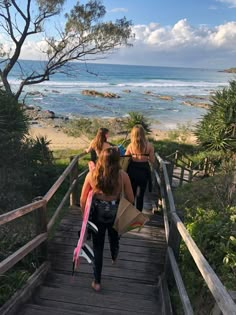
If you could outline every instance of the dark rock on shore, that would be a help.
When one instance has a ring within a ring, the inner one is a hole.
[[[208,109],[210,108],[210,104],[206,103],[199,102],[185,101],[181,103],[181,104],[189,106],[199,107],[203,108]]]
[[[101,97],[110,98],[120,98],[120,96],[114,93],[108,92],[99,92],[95,90],[82,90],[81,94],[88,96],[93,96],[97,97],[97,96]]]
[[[173,97],[168,95],[162,95],[156,94],[151,91],[145,91],[144,93],[145,95],[149,95],[160,99],[162,100],[171,101],[173,100]]]
[[[47,120],[48,119],[53,119],[57,118],[54,112],[50,110],[42,110],[40,107],[32,105],[28,105],[30,106],[25,106],[25,110],[26,114],[29,118],[30,120],[35,121],[43,119]]]

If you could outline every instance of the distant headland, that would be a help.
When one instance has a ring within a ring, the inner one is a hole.
[[[232,73],[236,73],[236,67],[232,67],[232,68],[221,70],[218,72]]]

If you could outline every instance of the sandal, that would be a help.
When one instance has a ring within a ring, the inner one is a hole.
[[[97,283],[94,281],[93,281],[91,285],[93,289],[97,292],[99,292],[101,289],[101,285]]]

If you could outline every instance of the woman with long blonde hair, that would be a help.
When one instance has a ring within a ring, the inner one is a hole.
[[[120,156],[117,148],[110,147],[101,151],[95,169],[91,170],[87,175],[82,189],[80,201],[82,211],[84,210],[88,194],[92,188],[94,196],[93,199],[93,215],[92,219],[98,229],[98,233],[92,233],[94,256],[94,280],[92,283],[92,287],[95,291],[99,291],[101,287],[101,276],[103,261],[103,253],[106,230],[108,231],[108,235],[110,246],[111,257],[113,263],[116,261],[119,249],[119,240],[118,233],[113,228],[113,226],[118,206],[121,193],[123,187],[125,197],[132,203],[134,202],[134,197],[129,177],[124,171],[120,169]]]
[[[132,128],[130,136],[131,142],[128,146],[125,155],[131,155],[131,160],[128,167],[127,172],[130,178],[133,191],[134,195],[136,199],[136,206],[141,212],[143,209],[143,203],[145,191],[149,181],[149,187],[151,187],[151,172],[149,163],[154,164],[154,149],[152,144],[146,139],[145,132],[144,128],[140,125],[136,125]]]
[[[88,153],[91,152],[91,160],[95,163],[98,157],[102,150],[107,148],[111,146],[112,145],[108,142],[107,142],[109,130],[106,128],[100,127],[102,128],[99,128],[95,137],[91,142],[88,149],[86,149],[87,154]]]

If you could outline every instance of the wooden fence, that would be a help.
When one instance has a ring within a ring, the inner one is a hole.
[[[170,180],[171,186],[173,178],[178,180],[177,186],[181,186],[185,182],[191,182],[198,177],[214,176],[215,171],[215,167],[212,161],[207,157],[201,160],[197,163],[193,161],[190,157],[180,151],[176,150],[174,153],[166,157],[167,164],[167,168]]]
[[[0,275],[2,275],[31,252],[36,249],[40,250],[42,256],[47,260],[47,244],[48,234],[52,229],[59,214],[70,196],[70,206],[75,205],[78,201],[79,196],[78,195],[77,185],[79,180],[84,177],[88,170],[88,168],[79,174],[79,159],[85,156],[86,152],[76,156],[71,161],[69,165],[46,194],[46,196],[35,198],[33,202],[22,207],[0,215],[0,226],[17,219],[31,212],[37,212],[36,220],[37,234],[34,238],[20,248],[15,252],[2,261],[0,263]],[[48,203],[64,182],[69,177],[70,179],[70,184],[68,189],[53,215],[47,223],[47,205]],[[30,279],[31,287],[33,288],[40,277],[48,271],[49,265],[45,262],[35,273]],[[6,303],[1,311],[7,314],[8,310],[14,308],[13,302],[16,304],[16,309],[18,304],[25,300],[25,297],[16,296],[11,302],[11,306]],[[26,293],[27,297],[29,294],[29,290]]]
[[[236,305],[231,297],[199,249],[185,227],[176,210],[168,173],[165,161],[156,153],[155,155],[159,165],[158,167],[159,171],[154,170],[157,182],[159,184],[160,188],[162,203],[167,245],[168,243],[165,271],[165,275],[173,274],[182,304],[184,313],[190,315],[194,314],[188,295],[186,291],[178,265],[177,260],[179,247],[181,238],[182,238],[204,280],[210,291],[215,299],[217,305],[224,315],[236,315]]]

